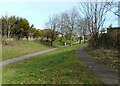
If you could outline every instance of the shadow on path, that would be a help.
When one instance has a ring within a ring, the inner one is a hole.
[[[115,84],[113,85],[118,86],[120,83],[118,85],[118,72],[113,71],[95,62],[95,61],[91,56],[86,53],[84,47],[81,47],[80,49],[76,51],[77,56],[81,57],[80,58],[80,60],[82,60],[85,64],[91,71],[94,75],[100,79],[104,84]]]

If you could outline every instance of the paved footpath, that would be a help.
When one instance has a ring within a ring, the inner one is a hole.
[[[113,71],[97,63],[96,62],[92,57],[85,52],[84,47],[80,48],[80,49],[76,51],[76,54],[80,57],[80,61],[81,59],[87,66],[93,74],[105,84],[112,84],[116,86],[118,86],[118,72]],[[120,86],[120,83],[119,84]]]
[[[69,46],[70,45],[65,45],[67,46],[59,46],[59,47],[46,50],[38,52],[37,52],[30,54],[22,56],[21,56],[14,58],[3,61],[0,61],[0,67],[4,66],[5,65],[6,65],[17,62],[18,61],[25,60],[23,59],[28,59],[34,56],[46,53],[52,51],[56,50],[57,49]],[[74,42],[76,43],[73,43],[73,45],[76,44],[78,44],[78,42]]]
[[[9,64],[14,63],[21,60],[28,59],[34,56],[46,53],[52,51],[56,50],[56,49],[64,47],[64,46],[56,48],[55,48],[42,51],[33,53],[31,54],[26,55],[17,57],[15,58],[9,59],[4,61],[0,61],[0,67],[5,66],[3,65],[8,65]]]

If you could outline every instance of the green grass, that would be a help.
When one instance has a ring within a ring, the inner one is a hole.
[[[65,44],[70,44],[70,40],[61,40],[63,41],[59,40],[55,40],[53,43],[54,46],[64,46],[65,41],[67,43]]]
[[[59,40],[55,40],[53,43],[53,46],[63,46],[64,44],[64,42]]]
[[[94,77],[89,71],[83,63],[84,62],[80,61],[79,57],[77,57],[75,53],[76,49],[80,48],[81,45],[73,45],[75,46],[63,48],[53,51],[49,53],[44,54],[33,57],[30,59],[21,61],[14,64],[8,65],[3,67],[2,74],[3,72],[2,80],[3,84],[101,84],[101,82]]]
[[[18,56],[20,56],[31,53],[44,50],[51,48],[51,47],[45,45],[40,43],[39,41],[29,41],[31,42],[23,41],[15,41],[17,42],[13,42],[8,45],[4,46],[2,46],[2,60],[4,60],[17,57]]]
[[[67,43],[65,44],[70,44],[70,40],[61,40],[63,41],[59,40],[55,40],[53,43],[54,46],[64,46],[65,41]],[[72,41],[72,43],[77,42],[77,40],[73,40],[75,41]]]

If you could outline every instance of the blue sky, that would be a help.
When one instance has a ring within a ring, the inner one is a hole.
[[[0,13],[1,17],[3,15],[7,15],[9,16],[14,15],[25,18],[31,23],[29,24],[34,24],[37,29],[41,29],[45,28],[45,24],[48,20],[49,16],[51,16],[55,14],[59,14],[59,13],[64,11],[69,10],[74,7],[78,7],[78,3],[77,2],[73,2],[70,0],[71,1],[61,2],[32,2],[34,1],[28,2],[30,1],[24,2],[26,1],[20,2],[4,2],[0,3]],[[112,22],[113,26],[117,25],[117,17],[113,17],[113,18],[106,22],[108,23],[104,26],[107,27],[108,27]],[[114,15],[110,15],[111,18]]]
[[[67,10],[71,9],[72,7],[77,6],[77,3],[73,2],[19,2],[21,3],[15,2],[10,2],[8,3],[4,3],[0,4],[0,15],[6,15],[11,16],[9,15],[14,15],[25,18],[31,23],[29,24],[34,24],[36,28],[40,28],[38,29],[44,28],[45,24],[46,21],[47,23],[49,16],[51,16],[55,14],[59,14],[59,13],[64,11]]]

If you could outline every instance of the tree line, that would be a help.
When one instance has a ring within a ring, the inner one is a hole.
[[[78,8],[74,8],[70,10],[68,10],[59,14],[56,14],[50,17],[49,18],[45,25],[46,25],[46,29],[42,30],[36,29],[33,24],[31,26],[29,23],[27,19],[19,17],[13,16],[7,17],[9,16],[2,16],[0,19],[2,22],[2,37],[3,39],[13,37],[11,38],[15,38],[19,40],[25,37],[29,42],[29,37],[38,38],[40,37],[42,41],[45,38],[49,39],[49,43],[50,42],[52,46],[54,41],[57,39],[57,35],[60,34],[61,34],[61,41],[65,38],[70,40],[70,45],[72,45],[72,40],[74,36],[78,36],[79,38],[77,39],[81,40],[81,36],[84,38],[86,38],[86,35],[89,35],[90,37],[90,44],[95,47],[99,46],[99,43],[98,38],[101,34],[100,31],[103,31],[104,28],[103,27],[105,23],[106,22],[108,17],[107,16],[111,11],[113,12],[114,5],[113,2],[100,2],[94,1],[96,2],[84,2],[80,3]]]
[[[54,15],[51,17],[49,19],[47,23],[47,27],[51,28],[53,31],[53,32],[58,30],[59,31],[60,31],[62,35],[64,35],[68,33],[70,36],[70,45],[72,45],[72,36],[75,34],[77,34],[80,39],[82,35],[85,39],[86,37],[84,36],[89,35],[90,37],[89,44],[91,44],[91,46],[95,47],[99,47],[99,42],[98,40],[100,35],[102,34],[99,32],[104,30],[103,26],[106,24],[106,23],[109,17],[107,16],[112,13],[116,12],[116,4],[118,5],[117,3],[111,2],[97,2],[97,0],[94,2],[83,2],[79,4],[79,7],[77,11],[77,8],[74,8],[70,10],[63,12],[59,14]],[[54,35],[53,33],[52,39],[53,42],[55,38],[54,39]],[[114,12],[113,11],[114,8]]]
[[[32,38],[40,37],[42,34],[42,30],[36,29],[33,24],[31,26],[29,23],[27,19],[19,17],[13,16],[9,16],[11,17],[5,16],[6,17],[2,16],[0,19],[2,23],[1,25],[2,27],[1,26],[2,30],[2,34],[1,32],[2,36],[2,38],[5,39],[14,38],[18,40],[22,39],[23,38],[27,38],[27,41],[29,37],[34,37]]]
[[[10,17],[6,16],[2,16],[0,19],[1,23],[1,32],[2,40],[2,44],[5,45],[9,43],[11,38],[13,38],[15,40],[20,40],[24,38],[28,39],[27,40],[28,42],[30,37],[31,38],[35,39],[40,38],[41,41],[50,42],[52,46],[52,42],[56,39],[58,34],[60,34],[60,32],[58,31],[52,30],[51,28],[47,28],[42,30],[38,29],[35,28],[33,24],[31,26],[29,23],[27,19],[21,17],[11,16]],[[69,39],[69,34],[67,34],[66,37],[66,39]],[[46,38],[46,40],[43,39]],[[54,37],[53,35],[54,33]]]
[[[3,42],[5,42],[7,38],[8,42],[10,38],[14,38],[18,40],[20,40],[20,39],[25,37],[25,39],[26,37],[28,41],[28,38],[32,36],[32,37],[36,37],[40,34],[36,33],[39,31],[35,29],[37,28],[34,28],[34,27],[33,23],[31,26],[29,23],[27,19],[19,17],[13,16],[7,17],[9,16],[3,16],[0,18],[1,22],[1,24],[2,28],[1,26],[2,30],[2,34],[1,32],[2,36]]]

